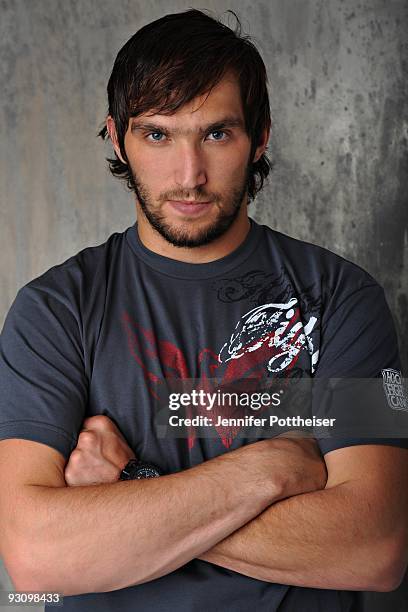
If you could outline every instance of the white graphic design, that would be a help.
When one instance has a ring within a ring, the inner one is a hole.
[[[390,368],[382,369],[383,382],[383,386],[388,403],[391,408],[395,410],[408,410],[407,401],[404,394],[404,390],[401,371]]]
[[[297,298],[292,298],[286,303],[276,303],[264,304],[255,308],[243,315],[236,325],[230,339],[222,347],[218,357],[220,362],[226,362],[232,359],[237,359],[248,353],[256,351],[265,345],[279,350],[268,362],[267,369],[273,373],[286,369],[304,346],[311,356],[311,372],[313,373],[318,360],[319,351],[314,349],[311,333],[317,321],[317,317],[311,316],[305,327],[299,319],[299,310],[296,314],[295,308],[298,302]]]

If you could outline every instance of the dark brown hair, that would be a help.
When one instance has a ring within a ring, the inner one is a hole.
[[[228,11],[236,17],[237,25],[235,31],[200,10],[191,9],[184,12],[167,15],[143,27],[128,40],[117,55],[108,84],[108,113],[114,120],[120,150],[124,160],[128,162],[124,146],[124,139],[130,118],[154,111],[159,114],[170,115],[185,104],[211,90],[228,71],[238,76],[245,121],[245,129],[251,140],[251,160],[260,141],[263,130],[271,124],[265,65],[257,49],[247,36],[241,36],[241,24],[235,12]],[[248,199],[250,202],[261,188],[272,167],[271,162],[264,153],[259,160],[252,165],[248,181]],[[133,189],[129,166],[121,161],[115,153],[115,159],[107,159],[112,174],[126,181],[129,189]],[[106,125],[98,134],[104,139],[108,136]]]

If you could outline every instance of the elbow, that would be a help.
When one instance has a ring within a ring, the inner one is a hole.
[[[65,594],[65,583],[66,577],[57,575],[56,573],[58,566],[51,557],[49,547],[45,544],[38,549],[33,550],[30,542],[25,541],[15,545],[13,555],[5,565],[16,591],[49,592]]]
[[[31,562],[31,557],[27,545],[19,545],[14,548],[13,554],[4,559],[5,566],[12,583],[16,591],[34,591],[38,592],[43,590],[40,569],[38,566]]]
[[[3,557],[4,566],[15,590],[18,591],[39,591],[41,590],[32,572],[25,567],[20,557],[14,556]]]
[[[377,584],[377,588],[372,589],[381,592],[389,592],[394,591],[399,588],[403,581],[405,574],[407,565],[404,565],[402,569],[399,567],[393,568],[383,573],[383,575],[378,579]]]
[[[45,572],[28,564],[20,563],[14,567],[14,570],[9,571],[9,575],[16,591],[58,593],[62,596],[77,595],[83,593],[72,585],[72,576],[69,576],[71,583],[68,583],[64,577],[58,577],[53,574],[51,575],[49,571]]]
[[[404,538],[399,537],[388,543],[382,555],[381,563],[374,582],[374,588],[368,589],[380,592],[390,592],[396,590],[401,584],[404,578],[407,568],[408,561],[407,552],[407,546]],[[381,553],[378,549],[377,554]]]
[[[404,578],[405,572],[395,571],[394,572],[384,573],[376,582],[375,587],[370,590],[380,592],[389,592],[397,590],[401,584]]]
[[[336,583],[325,587],[358,591],[383,592],[395,591],[401,584],[404,578],[408,563],[407,548],[406,540],[402,537],[393,537],[382,543],[379,539],[368,546],[363,556],[354,555],[355,564],[348,566],[347,571],[344,567],[337,567]]]
[[[27,531],[19,526],[12,529],[8,526],[2,530],[1,535],[2,540],[1,543],[0,555],[4,563],[5,568],[10,579],[16,591],[38,591],[36,579],[37,577],[36,573],[31,570],[30,565],[30,554],[27,541],[21,535],[21,533]]]
[[[82,565],[74,553],[72,557],[62,556],[56,547],[50,541],[34,549],[32,541],[15,547],[12,560],[5,565],[16,591],[57,593],[63,596],[73,596],[106,591],[115,590],[115,587],[102,589],[100,583],[96,584],[95,576]]]
[[[13,573],[9,572],[9,576],[16,592],[40,592],[44,590],[41,587],[37,582],[33,581],[32,577],[29,573],[21,572],[20,567],[17,572]]]

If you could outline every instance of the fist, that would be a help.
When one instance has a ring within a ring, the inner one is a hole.
[[[135,455],[120,431],[113,422],[106,415],[98,415],[85,419],[82,429],[78,437],[77,447],[72,451],[65,469],[65,480],[68,486],[80,486],[112,483],[117,481],[123,468],[131,458],[135,458]]]

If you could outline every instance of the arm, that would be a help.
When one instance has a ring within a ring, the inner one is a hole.
[[[60,591],[67,595],[90,592],[105,592],[152,580],[170,572],[207,550],[263,511],[269,504],[287,495],[303,492],[307,481],[310,490],[324,486],[325,480],[316,452],[297,444],[292,449],[292,465],[271,475],[276,453],[272,441],[262,441],[223,455],[188,470],[156,479],[74,487],[65,487],[63,455],[46,445],[24,440],[3,440],[0,444],[0,473],[5,493],[0,499],[1,553],[11,577],[17,589]]]
[[[325,456],[328,472],[328,481],[325,489],[304,494],[281,501],[266,509],[263,513],[198,558],[262,580],[305,587],[359,590],[386,591],[395,589],[401,581],[407,564],[408,534],[408,453],[406,449],[376,445],[362,445],[335,450]]]
[[[253,521],[200,558],[259,579],[309,587],[361,590],[391,590],[400,582],[407,560],[408,473],[406,449],[373,444],[341,448],[325,454],[329,478],[325,489],[278,502]],[[382,287],[349,266],[339,276],[322,315],[319,362],[313,379],[380,377],[383,368],[400,369],[397,339],[393,322]],[[330,400],[320,395],[318,384],[314,386],[312,407],[324,412],[331,410]]]
[[[390,591],[400,580],[406,564],[408,499],[407,482],[408,463],[406,449],[374,445],[363,445],[339,449],[325,455],[329,475],[325,489],[298,495],[279,501],[212,548],[198,557],[205,560],[260,580],[320,588]],[[94,429],[99,439],[87,447],[80,441],[78,447],[78,460],[73,461],[75,450],[71,455],[65,473],[70,485],[98,482],[108,482],[118,477],[123,460],[123,452],[132,453],[126,443],[119,452],[115,437],[106,435],[110,428],[120,437],[120,432],[108,418],[98,422],[98,417],[89,418],[89,427]],[[293,442],[286,439],[275,439],[274,444],[280,455],[275,455],[274,469],[283,468],[288,457],[285,453]]]

